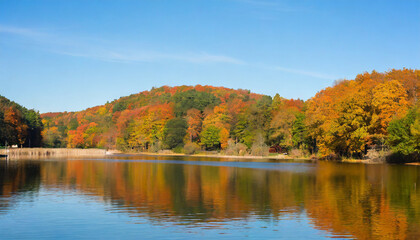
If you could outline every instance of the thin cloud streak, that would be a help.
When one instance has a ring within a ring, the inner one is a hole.
[[[20,28],[0,25],[0,33],[19,36],[45,45],[44,50],[58,54],[76,57],[88,58],[102,61],[115,62],[124,62],[128,63],[143,62],[168,61],[180,61],[194,63],[217,63],[240,64],[246,64],[241,60],[233,57],[222,55],[215,55],[204,52],[194,53],[165,53],[149,51],[142,51],[138,49],[120,50],[113,49],[112,47],[99,47],[93,43],[89,43],[87,39],[81,40],[77,38],[72,39],[67,37],[67,38],[26,28]]]
[[[195,53],[185,53],[179,54],[155,52],[151,51],[141,51],[137,49],[123,50],[96,46],[94,43],[90,43],[88,38],[66,38],[53,34],[38,31],[31,29],[6,26],[0,24],[0,33],[20,36],[44,45],[42,49],[49,52],[62,55],[85,58],[108,62],[128,63],[149,62],[174,61],[179,61],[193,63],[221,63],[237,65],[245,65],[251,67],[257,67],[316,78],[331,80],[337,79],[336,77],[326,74],[309,71],[278,66],[256,64],[239,59],[227,56],[209,54],[205,52]],[[99,40],[95,38],[95,43]]]
[[[331,80],[337,79],[337,77],[321,73],[314,72],[297,69],[285,68],[286,67],[274,66],[276,67],[271,67],[275,70],[276,70],[284,72],[292,73],[317,78]]]
[[[179,61],[183,61],[193,63],[218,63],[241,64],[246,64],[243,61],[235,58],[221,55],[214,55],[203,52],[201,53],[194,53],[174,54],[170,54],[154,52],[142,52],[134,53],[128,54],[130,53],[116,52],[110,52],[107,57],[111,60],[123,61],[132,62],[138,62],[159,61],[168,60]]]
[[[70,56],[75,57],[80,57],[98,60],[100,61],[111,62],[129,63],[146,62],[174,61],[179,61],[193,63],[225,63],[229,64],[242,65],[246,63],[241,60],[234,58],[226,56],[220,55],[212,55],[205,53],[178,54],[166,54],[154,52],[131,54],[113,51],[97,52],[84,53],[76,51],[70,51],[52,50],[51,52],[58,54]]]
[[[0,25],[0,33],[3,33],[17,35],[33,38],[44,36],[45,35],[35,30],[24,28],[20,28],[8,26]]]

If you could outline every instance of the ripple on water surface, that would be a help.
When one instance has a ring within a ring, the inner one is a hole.
[[[127,239],[190,239],[196,237],[208,239],[242,239],[247,237],[257,239],[317,239],[330,238],[391,239],[420,238],[420,192],[417,187],[420,183],[420,167],[385,165],[342,164],[323,162],[318,163],[268,162],[235,162],[183,160],[125,159],[88,160],[75,159],[71,160],[25,161],[6,164],[0,162],[0,239],[26,238],[33,239],[89,239],[93,238],[106,239],[122,238]]]

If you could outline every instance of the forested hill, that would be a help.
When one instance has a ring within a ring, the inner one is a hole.
[[[161,87],[124,97],[107,104],[78,112],[50,113],[42,114],[45,129],[43,133],[45,146],[54,147],[92,147],[115,148],[123,150],[143,150],[181,147],[186,142],[196,142],[208,149],[214,149],[225,148],[229,139],[234,139],[243,143],[250,147],[257,133],[269,128],[272,112],[281,105],[296,113],[301,111],[304,105],[302,100],[289,100],[276,96],[274,105],[271,97],[253,93],[248,90],[235,90],[222,87],[198,86]]]
[[[28,110],[28,109],[0,95],[0,146],[7,145],[17,145],[27,147],[37,147],[41,146],[41,139],[42,124],[40,114],[36,111],[32,109]]]
[[[268,154],[267,145],[278,151],[290,152],[294,149],[308,153],[318,153],[318,156],[363,156],[370,149],[390,149],[403,154],[420,153],[420,113],[418,97],[420,93],[420,70],[402,69],[381,73],[375,72],[360,74],[353,80],[337,81],[333,86],[322,90],[306,102],[301,100],[285,99],[277,95],[273,97],[252,93],[247,90],[235,90],[221,87],[199,86],[160,87],[118,99],[110,103],[78,112],[50,113],[42,114],[44,129],[43,134],[45,147],[90,147],[113,148],[132,151],[157,151],[161,149],[174,149],[180,152],[185,144],[184,151],[189,152],[196,147],[211,150],[223,150],[227,153],[238,154],[246,152],[254,152],[258,154]]]

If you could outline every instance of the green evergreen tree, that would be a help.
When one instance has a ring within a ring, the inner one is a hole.
[[[166,124],[165,123],[164,136],[164,143],[168,148],[173,149],[177,147],[183,147],[184,145],[184,138],[187,132],[188,126],[186,120],[182,118],[173,118],[175,119],[168,120]]]

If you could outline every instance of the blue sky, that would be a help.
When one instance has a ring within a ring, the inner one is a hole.
[[[279,93],[282,97],[308,99],[324,87],[331,86],[335,79],[351,79],[360,73],[373,70],[386,71],[395,68],[420,68],[420,1],[370,1],[330,0],[308,1],[240,0],[209,0],[79,1],[72,0],[30,1],[0,0],[0,94],[30,108],[35,108],[41,112],[58,111],[75,111],[102,104],[117,98],[164,85],[210,85],[249,89],[254,92],[271,95]]]

